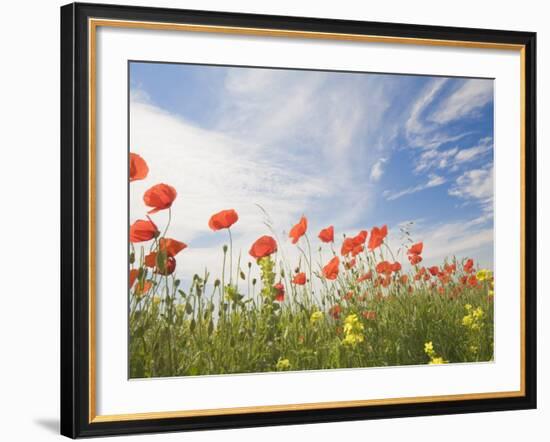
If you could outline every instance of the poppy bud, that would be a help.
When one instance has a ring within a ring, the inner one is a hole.
[[[221,283],[219,279],[216,279],[214,282],[214,287],[219,287]]]
[[[257,281],[257,279],[255,278],[252,279],[252,284],[255,285],[256,285]]]
[[[241,279],[244,280],[246,279],[244,272],[241,271],[240,274]]]
[[[228,247],[227,245],[223,245],[223,249],[222,247],[224,254],[227,253]]]

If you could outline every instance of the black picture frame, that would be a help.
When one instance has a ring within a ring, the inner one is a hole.
[[[433,415],[536,408],[536,161],[536,33],[340,20],[157,8],[74,3],[61,7],[61,434],[72,438],[124,434],[229,428]],[[524,396],[347,407],[205,416],[94,422],[90,420],[89,323],[89,259],[90,247],[88,233],[90,222],[89,204],[90,192],[88,176],[90,161],[88,149],[89,91],[89,35],[88,18],[110,19],[169,23],[177,23],[344,34],[367,35],[436,40],[522,45],[524,53],[524,188],[524,287],[525,293],[524,392]]]

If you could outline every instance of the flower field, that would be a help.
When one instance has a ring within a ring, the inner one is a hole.
[[[290,242],[299,253],[297,262],[289,262],[279,250],[280,239],[266,226],[266,234],[251,242],[247,260],[233,249],[232,232],[242,221],[234,209],[226,209],[212,215],[207,224],[211,231],[227,231],[227,244],[220,248],[220,266],[192,276],[192,281],[185,289],[176,275],[177,259],[184,259],[186,245],[170,231],[171,208],[178,191],[166,183],[152,185],[142,196],[150,211],[142,218],[130,224],[129,329],[130,378],[305,370],[489,361],[493,359],[493,276],[490,270],[478,268],[472,258],[460,260],[450,258],[436,266],[422,266],[423,242],[411,241],[394,253],[387,244],[388,229],[385,225],[336,238],[334,225],[317,232],[309,232],[307,216],[303,216],[289,231]],[[147,179],[149,165],[138,154],[130,153],[130,181]],[[155,212],[169,211],[168,224],[159,227],[153,219]],[[321,250],[311,250],[310,235],[316,235],[323,245]]]

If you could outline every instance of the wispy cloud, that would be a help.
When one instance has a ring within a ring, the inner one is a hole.
[[[442,176],[431,174],[427,182],[398,191],[393,192],[391,191],[384,191],[383,196],[389,201],[395,200],[404,196],[416,193],[426,189],[436,187],[446,183],[446,179]]]
[[[455,134],[447,125],[460,118],[475,116],[477,111],[490,102],[493,96],[493,82],[489,80],[475,79],[461,80],[458,87],[450,88],[449,85],[456,84],[446,79],[437,78],[429,82],[411,107],[410,115],[405,126],[405,132],[410,146],[428,150],[435,149],[448,143],[456,142],[469,134],[465,130]]]
[[[459,150],[454,158],[455,164],[468,162],[478,158],[483,155],[492,151],[493,147],[492,137],[485,137],[478,141],[480,142],[477,145],[469,148]]]
[[[475,111],[489,103],[493,98],[493,81],[476,79],[467,81],[460,87],[440,103],[436,109],[428,116],[429,120],[442,124],[467,116],[471,116]]]
[[[457,178],[456,183],[449,191],[450,195],[465,199],[472,199],[485,200],[493,197],[493,166],[489,168],[483,169],[475,169],[466,172]]]
[[[454,172],[458,171],[463,164],[477,160],[481,158],[492,151],[493,147],[492,137],[483,137],[476,145],[466,148],[459,148],[458,146],[448,149],[435,149],[427,150],[421,153],[416,162],[415,173],[425,172],[429,170],[438,169],[448,169]]]
[[[425,132],[425,125],[423,121],[422,115],[440,91],[447,81],[447,79],[440,78],[432,80],[419,95],[418,99],[412,106],[410,114],[405,126],[408,135],[411,137]]]
[[[382,176],[384,172],[384,163],[388,160],[384,158],[380,158],[371,168],[370,177],[371,181],[375,182],[379,181]]]
[[[477,203],[482,211],[481,215],[475,220],[480,224],[493,218],[494,187],[493,166],[492,166],[480,169],[470,170],[464,173],[457,178],[455,183],[449,190],[449,195],[457,197],[466,201],[466,203]]]

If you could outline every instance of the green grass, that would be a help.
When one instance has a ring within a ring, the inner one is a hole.
[[[334,282],[324,279],[321,272],[312,272],[312,278],[319,281],[315,295],[310,295],[311,285],[299,286],[292,284],[290,276],[285,278],[284,263],[277,265],[270,257],[259,260],[263,281],[249,281],[250,276],[237,267],[231,284],[217,280],[210,282],[208,272],[202,277],[196,275],[187,293],[179,289],[179,281],[172,275],[161,275],[141,263],[138,277],[130,297],[130,370],[132,378],[263,372],[281,370],[307,370],[428,364],[436,356],[449,363],[488,361],[493,359],[493,296],[488,296],[492,281],[484,278],[473,287],[460,281],[466,273],[461,264],[444,285],[435,277],[414,281],[414,272],[407,276],[412,283],[402,281],[400,271],[391,276],[391,282],[386,288],[378,284],[376,275],[370,280],[357,282],[357,278],[370,268],[375,268],[372,252],[363,252],[352,269],[342,271]],[[285,299],[281,302],[275,300],[274,281],[283,281],[286,289]],[[357,315],[356,325],[346,327],[345,322],[352,315]],[[139,290],[145,280],[151,281],[151,287],[145,293]],[[341,308],[340,314],[333,316],[328,312],[335,304]],[[424,345],[432,341],[433,353],[426,352]],[[346,340],[347,335],[359,336],[356,343]],[[317,314],[317,320],[311,318],[314,312],[323,312]],[[235,284],[240,279],[241,289]]]

